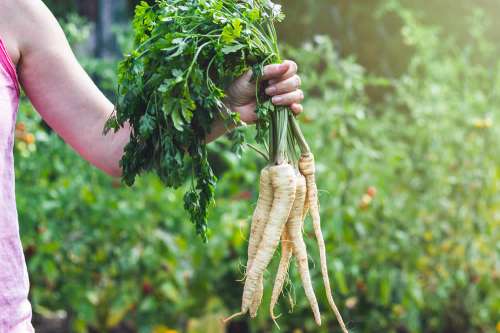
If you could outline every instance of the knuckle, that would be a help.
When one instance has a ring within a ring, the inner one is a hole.
[[[299,90],[299,96],[300,100],[304,100],[305,96],[303,91],[301,90]]]
[[[292,92],[296,89],[295,88],[293,81],[287,80],[281,84],[282,90],[285,92]]]
[[[263,74],[265,76],[271,76],[275,75],[276,71],[277,71],[276,66],[272,65],[266,65],[268,66],[264,67]]]
[[[302,83],[302,81],[300,77],[301,76],[295,75],[295,80],[296,88],[297,88],[301,87]]]
[[[284,82],[286,83],[281,83],[279,88],[282,93],[287,93],[292,91],[290,85],[291,84]]]

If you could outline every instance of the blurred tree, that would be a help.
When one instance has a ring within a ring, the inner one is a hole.
[[[98,12],[96,24],[96,56],[101,57],[111,57],[120,55],[120,51],[116,39],[114,28],[116,24],[126,23],[128,18],[126,9],[127,5],[125,0],[98,0]]]
[[[58,17],[64,16],[71,12],[74,12],[76,9],[76,1],[72,0],[43,0],[44,3],[51,9],[54,14]],[[87,1],[90,2],[92,1]]]
[[[73,0],[76,2],[79,14],[84,16],[93,20],[96,20],[98,15],[98,1],[96,0]]]
[[[464,23],[463,18],[470,14],[471,5],[469,0],[448,0],[429,2],[424,2],[417,0],[360,0],[356,1],[342,0],[303,0],[299,1],[281,0],[288,18],[279,28],[282,40],[296,46],[319,34],[329,35],[334,41],[342,56],[355,55],[360,63],[371,72],[392,77],[400,76],[407,68],[409,60],[414,50],[403,42],[401,31],[403,24],[400,18],[392,12],[381,11],[382,8],[399,3],[417,12],[423,23],[437,25],[447,35],[455,37],[462,45],[470,42],[469,32],[470,26]],[[101,22],[103,35],[99,37],[102,46],[110,45],[114,47],[113,43],[109,44],[110,33],[106,30],[115,22],[131,16],[135,6],[141,0],[107,0],[103,1],[93,0],[44,0],[58,17],[74,10],[94,22]],[[481,0],[474,3],[474,10],[481,10],[486,13],[485,19],[493,22],[486,33],[487,37],[498,40],[500,36],[500,30],[495,15],[500,12],[500,2],[496,0]]]

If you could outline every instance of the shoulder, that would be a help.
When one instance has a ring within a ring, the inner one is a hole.
[[[18,1],[14,0],[4,0],[0,2],[0,38],[3,42],[6,48],[14,63],[17,65],[20,57],[20,53],[16,29],[21,16],[18,5]]]
[[[41,0],[0,0],[0,36],[4,41],[11,56],[16,63],[27,53],[31,50],[38,48],[40,43],[49,42],[52,35],[59,33],[59,26],[56,20],[50,11]]]

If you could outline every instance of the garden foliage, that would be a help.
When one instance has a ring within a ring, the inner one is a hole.
[[[340,58],[329,38],[319,37],[299,48],[288,48],[285,53],[300,63],[307,98],[305,114],[300,118],[312,148],[320,157],[318,171],[322,217],[335,294],[349,327],[355,332],[494,332],[500,310],[499,269],[500,245],[500,150],[499,146],[500,66],[497,47],[484,37],[486,19],[478,12],[469,19],[470,43],[462,46],[437,29],[423,24],[410,12],[391,1],[379,14],[396,13],[403,23],[402,39],[413,52],[406,72],[397,78],[383,79],[371,76],[352,58]],[[75,332],[105,332],[124,323],[140,332],[150,332],[158,324],[184,331],[192,319],[209,313],[224,314],[239,304],[243,263],[251,211],[248,201],[254,202],[258,158],[249,151],[241,160],[231,153],[226,139],[209,145],[209,157],[220,180],[211,224],[217,232],[209,234],[209,243],[205,245],[194,236],[183,209],[182,191],[166,190],[155,176],[140,177],[132,190],[91,168],[38,120],[28,103],[22,103],[16,148],[17,193],[21,228],[32,284],[31,296],[35,312],[47,316],[61,309],[68,314]],[[290,300],[295,300],[294,314],[280,323],[284,332],[296,329],[316,332],[305,298],[294,296],[295,286],[289,284]],[[264,312],[252,325],[252,331],[270,332],[276,329]],[[385,92],[383,101],[374,104],[365,91],[375,87]],[[336,332],[335,317],[327,316],[320,332]],[[317,257],[310,222],[305,222],[312,258]],[[318,264],[311,271],[315,286],[322,284]],[[282,300],[279,311],[288,311],[290,303]],[[26,139],[21,132],[34,133],[35,142]],[[291,281],[300,281],[293,266]],[[327,308],[326,299],[319,297],[320,307]]]

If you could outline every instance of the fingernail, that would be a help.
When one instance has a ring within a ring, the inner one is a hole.
[[[270,88],[269,86],[266,90],[266,93],[269,95],[271,95],[275,93],[276,93],[277,89],[276,87],[272,86]]]
[[[283,98],[279,96],[274,97],[272,98],[272,102],[275,104],[281,103],[283,100]]]

